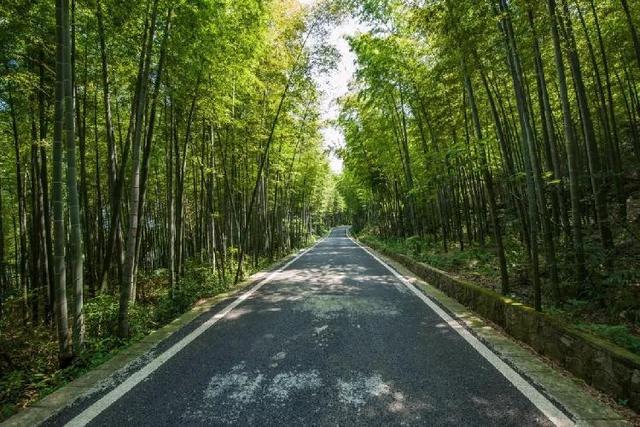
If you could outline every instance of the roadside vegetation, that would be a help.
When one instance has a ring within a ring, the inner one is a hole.
[[[370,28],[349,41],[359,64],[352,92],[341,100],[342,112],[339,120],[347,141],[341,152],[345,167],[339,186],[356,231],[375,238],[389,248],[553,314],[635,352],[640,352],[640,97],[640,40],[638,34],[640,3],[620,0],[471,1],[442,0],[425,2],[363,1],[353,11]]]

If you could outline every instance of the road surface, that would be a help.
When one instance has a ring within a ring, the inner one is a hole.
[[[345,226],[333,230],[328,237],[237,299],[222,303],[164,341],[140,363],[110,380],[101,390],[65,409],[46,424],[51,425],[168,425],[432,425],[517,426],[561,424],[569,419],[510,368],[504,369],[493,354],[482,345],[480,351],[472,345],[475,339],[455,322],[445,318],[383,264],[347,237]]]

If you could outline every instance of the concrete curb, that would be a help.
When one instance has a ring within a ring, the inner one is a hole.
[[[265,269],[254,274],[237,285],[231,290],[207,299],[197,304],[191,309],[169,323],[128,347],[124,348],[98,367],[86,373],[0,423],[1,427],[18,426],[29,426],[40,425],[66,407],[72,404],[78,399],[93,391],[100,382],[128,365],[154,348],[161,342],[222,301],[233,297],[242,291],[258,282],[296,256],[302,250],[284,257],[275,262]]]
[[[627,418],[596,398],[597,393],[584,383],[560,368],[551,365],[530,348],[523,345],[443,292],[422,280],[402,264],[359,241],[362,244],[392,267],[427,296],[448,312],[496,354],[548,398],[559,405],[575,421],[577,426],[601,426],[614,427],[631,425]]]

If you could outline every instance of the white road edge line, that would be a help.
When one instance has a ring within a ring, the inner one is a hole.
[[[131,375],[123,382],[83,411],[65,425],[68,427],[76,427],[85,426],[125,394],[155,371],[175,355],[216,323],[227,315],[235,308],[277,275],[285,270],[292,264],[314,248],[326,238],[319,240],[313,245],[300,253],[284,265],[271,273],[234,301],[223,309],[150,362],[142,368]]]
[[[381,264],[437,314],[472,347],[492,365],[556,426],[563,427],[576,425],[572,420],[519,374],[502,360],[491,350],[456,320],[451,316],[411,283],[407,279],[365,247],[348,235],[349,239]]]

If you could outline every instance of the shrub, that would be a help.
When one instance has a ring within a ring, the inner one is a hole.
[[[626,325],[587,324],[579,324],[576,326],[586,331],[606,338],[612,342],[637,354],[640,354],[640,337],[633,335]]]

